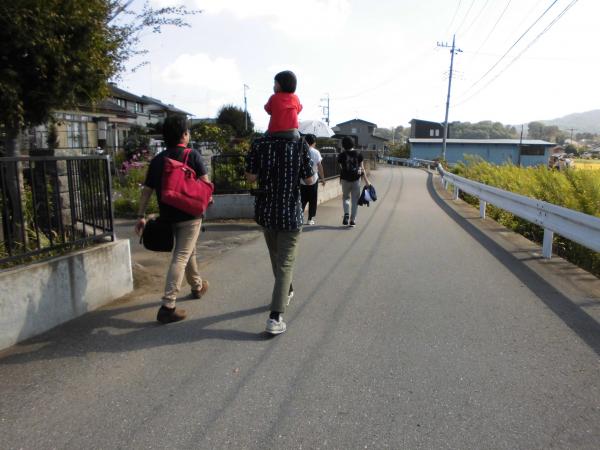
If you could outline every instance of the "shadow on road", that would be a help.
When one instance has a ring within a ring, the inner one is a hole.
[[[153,320],[157,306],[156,302],[147,303],[100,310],[92,312],[50,331],[21,343],[9,350],[3,358],[0,354],[0,364],[19,364],[37,361],[80,357],[90,353],[121,353],[156,347],[167,346],[204,340],[247,341],[263,341],[271,336],[264,333],[250,332],[232,329],[207,328],[218,323],[264,313],[268,310],[268,305],[230,312],[214,316],[187,320],[174,324],[162,325],[154,321],[135,321],[120,317],[124,314],[151,308]]]
[[[530,268],[487,236],[480,230],[466,220],[445,202],[436,191],[433,181],[433,175],[429,174],[427,185],[428,192],[434,201],[463,229],[484,247],[501,263],[523,283],[555,314],[570,328],[593,350],[600,356],[600,324],[571,300],[560,292]]]

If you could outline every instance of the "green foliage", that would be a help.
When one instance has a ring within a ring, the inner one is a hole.
[[[129,155],[143,149],[147,149],[149,142],[150,138],[146,129],[138,125],[133,125],[130,129],[124,144],[124,148],[127,155]]]
[[[227,151],[230,142],[233,136],[233,129],[228,125],[220,125],[205,123],[199,123],[191,127],[191,139],[194,141],[204,143],[209,143],[221,152]]]
[[[449,125],[449,138],[462,139],[513,139],[518,137],[518,134],[514,126],[504,125],[499,122],[485,121],[481,121],[476,123],[464,122],[451,122]]]
[[[547,126],[540,122],[535,121],[528,124],[528,130],[527,137],[530,139],[536,139],[545,140],[551,142],[555,142],[561,144],[568,138],[567,134],[559,129],[559,127],[554,125],[550,126]]]
[[[143,184],[146,175],[147,167],[129,169],[127,174],[115,179],[113,183],[114,213],[116,217],[133,217],[137,214],[141,192],[143,188]],[[158,213],[158,203],[154,194],[149,201],[146,211],[150,214]]]
[[[233,130],[235,137],[246,137],[251,135],[254,130],[254,124],[249,113],[247,117],[247,129],[246,126],[246,118],[244,110],[234,105],[229,104],[221,107],[217,117],[217,124],[222,125],[229,125]]]
[[[594,171],[576,170],[554,171],[543,166],[531,167],[520,167],[509,164],[497,166],[476,158],[468,157],[466,163],[458,163],[452,171],[461,176],[489,185],[595,216],[600,218],[600,179]],[[600,254],[555,234],[554,249],[560,255],[600,277]],[[496,207],[488,205],[487,215],[507,227],[537,242],[541,242],[543,237],[543,229]],[[478,198],[461,194],[466,201],[474,205],[478,204]]]
[[[398,142],[400,143],[388,144],[389,152],[389,156],[401,158],[410,158],[410,145],[406,143],[402,143]]]
[[[130,58],[146,51],[137,49],[140,33],[147,28],[158,33],[163,25],[186,26],[180,17],[197,12],[180,8],[152,9],[146,1],[138,13],[128,10],[130,2],[123,0],[87,0],[83,2],[67,0],[0,1],[0,100],[0,124],[5,127],[10,136],[15,136],[19,128],[46,122],[52,110],[76,106],[81,103],[90,104],[103,98],[108,94],[107,81],[124,70],[125,64]]]

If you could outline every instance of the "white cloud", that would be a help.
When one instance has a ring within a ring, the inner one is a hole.
[[[205,54],[200,53],[195,55],[185,54],[178,56],[176,60],[162,71],[160,77],[165,84],[201,88],[213,91],[224,92],[228,92],[242,85],[242,78],[235,60],[231,59],[218,57],[214,59]]]
[[[285,0],[194,0],[193,7],[201,10],[206,14],[230,14],[240,20],[263,19],[274,29],[296,38],[309,39],[313,37],[333,34],[341,29],[350,15],[351,8],[349,0],[305,0],[301,1]],[[180,5],[182,0],[150,0],[154,6],[160,7]]]

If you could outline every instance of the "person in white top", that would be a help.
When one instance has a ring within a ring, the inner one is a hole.
[[[307,204],[309,204],[307,225],[314,225],[316,216],[318,195],[318,181],[320,180],[324,186],[326,182],[325,183],[323,168],[321,162],[323,158],[320,153],[315,147],[316,141],[316,136],[312,134],[305,135],[305,139],[310,148],[309,151],[314,173],[313,178],[315,184],[307,185],[305,184],[304,180],[301,180],[301,195],[302,211],[304,212]]]

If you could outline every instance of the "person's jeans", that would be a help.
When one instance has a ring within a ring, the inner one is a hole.
[[[272,295],[271,307],[271,311],[275,312],[284,313],[287,302],[287,298],[291,287],[292,279],[297,247],[301,230],[287,231],[263,229],[263,231],[268,249],[272,268],[275,279]]]
[[[311,185],[301,185],[301,195],[302,211],[304,211],[308,202],[309,207],[308,212],[308,221],[316,216],[318,196],[318,182]]]
[[[360,185],[360,180],[353,181],[341,180],[342,185],[343,207],[345,215],[350,214],[350,219],[355,220],[357,213],[358,206],[358,202],[360,197],[361,190]],[[351,211],[350,208],[350,197],[351,199]]]
[[[202,279],[199,273],[196,258],[196,245],[200,232],[202,219],[195,219],[190,221],[180,222],[173,224],[173,228],[175,235],[175,245],[166,279],[165,291],[162,300],[163,305],[170,308],[174,308],[177,296],[185,275],[187,281],[193,290],[199,290],[202,286]]]

